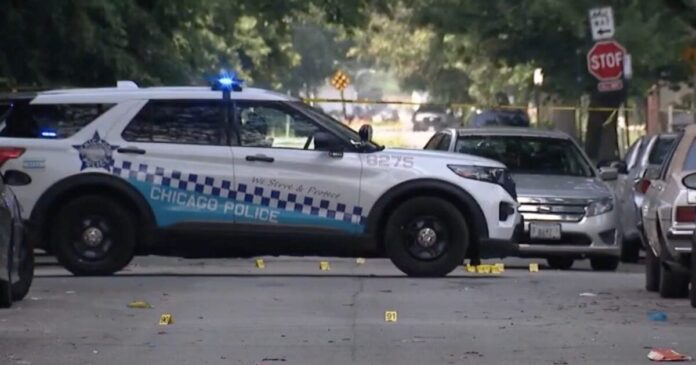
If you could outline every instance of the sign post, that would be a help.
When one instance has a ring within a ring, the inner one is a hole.
[[[337,70],[332,77],[330,81],[331,85],[340,92],[340,96],[342,103],[342,111],[344,120],[347,120],[346,108],[344,95],[344,91],[347,86],[350,82],[350,80],[346,74],[339,70]]]

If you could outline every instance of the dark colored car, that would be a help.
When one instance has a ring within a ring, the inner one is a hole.
[[[29,240],[25,240],[24,228],[21,218],[19,204],[13,192],[3,181],[0,185],[0,308],[10,307],[13,301],[21,300],[27,295],[33,279],[34,263],[33,252]],[[6,178],[13,179],[13,174],[9,173]],[[0,160],[4,157],[0,154]]]
[[[530,121],[528,116],[525,111],[517,109],[485,109],[481,110],[479,109],[471,115],[468,123],[469,127],[475,128],[497,126],[520,127],[529,127]]]

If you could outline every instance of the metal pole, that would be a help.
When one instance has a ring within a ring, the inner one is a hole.
[[[348,118],[347,117],[345,100],[344,95],[344,91],[342,88],[340,91],[340,96],[342,103],[342,108],[343,118],[345,122]]]
[[[228,145],[231,141],[230,128],[231,124],[229,119],[229,112],[231,96],[231,91],[227,89],[223,89],[223,112],[224,124],[223,126],[225,131],[225,135],[227,140],[226,142]]]

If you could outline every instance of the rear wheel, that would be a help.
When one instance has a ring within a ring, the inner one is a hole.
[[[7,308],[11,306],[12,302],[12,284],[11,286],[12,278],[12,247],[11,242],[7,248],[6,254],[8,259],[6,267],[0,267],[0,269],[4,275],[7,279],[7,282],[0,277],[0,308]]]
[[[618,268],[619,262],[619,257],[594,257],[590,259],[591,268],[596,271],[614,271]]]
[[[672,270],[666,267],[663,263],[660,267],[660,278],[659,293],[662,298],[684,298],[688,296],[689,287],[689,275],[684,273]]]
[[[24,232],[20,232],[18,237],[14,238],[20,240],[20,250],[18,254],[18,269],[19,279],[12,287],[12,292],[13,300],[17,301],[25,298],[28,293],[32,283],[34,275],[34,261],[33,248],[30,241],[24,236]]]
[[[548,259],[547,257],[547,262],[550,268],[554,269],[563,270],[567,270],[571,268],[574,262],[574,258],[560,257],[549,257]]]
[[[423,277],[437,277],[446,275],[463,263],[465,254],[469,244],[469,234],[466,220],[456,207],[443,199],[431,197],[420,197],[408,200],[397,207],[388,219],[384,236],[386,253],[397,267],[403,272],[410,276]]]
[[[75,275],[109,275],[124,268],[132,259],[136,240],[135,229],[132,214],[120,204],[111,199],[94,195],[77,198],[68,202],[59,212],[52,226],[51,236],[53,250],[61,264]]]
[[[659,290],[660,284],[660,266],[658,258],[654,254],[651,247],[648,245],[645,250],[646,254],[645,265],[645,286],[647,291],[651,292],[655,292]]]

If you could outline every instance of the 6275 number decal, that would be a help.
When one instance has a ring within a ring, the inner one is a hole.
[[[395,155],[367,155],[366,161],[368,166],[377,167],[385,167],[383,168],[393,167],[412,168],[414,164],[413,157],[406,157]]]

